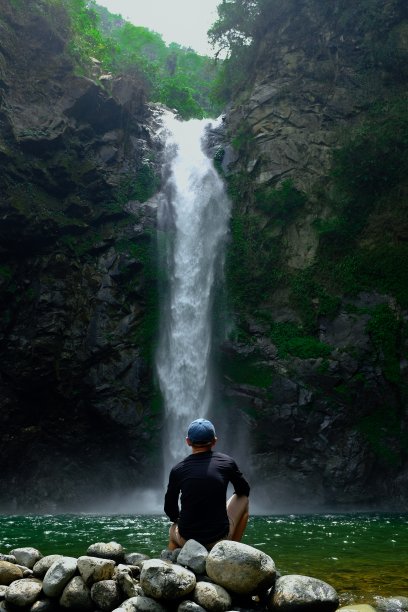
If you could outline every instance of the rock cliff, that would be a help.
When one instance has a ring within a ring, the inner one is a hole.
[[[245,79],[225,117],[227,137],[216,155],[227,181],[234,204],[228,274],[235,328],[223,349],[224,390],[232,423],[242,411],[242,429],[249,429],[254,479],[261,478],[264,491],[275,509],[334,507],[407,507],[407,346],[406,339],[407,303],[393,284],[403,266],[406,283],[406,210],[406,178],[400,177],[394,184],[387,174],[388,187],[382,191],[378,186],[370,192],[370,172],[380,175],[389,151],[377,138],[378,170],[371,157],[360,180],[366,181],[365,192],[344,208],[354,176],[346,176],[345,187],[336,183],[335,149],[346,150],[346,163],[357,149],[345,144],[348,135],[359,134],[369,157],[369,140],[360,135],[382,129],[368,119],[376,106],[382,108],[381,121],[386,121],[389,100],[402,99],[406,110],[407,74],[402,60],[408,56],[406,6],[399,1],[354,5],[339,1],[330,3],[330,10],[318,1],[286,2],[276,9],[262,36],[253,45]],[[356,211],[365,197],[368,203],[358,219]],[[401,152],[395,165],[405,163]]]
[[[95,495],[133,489],[153,455],[150,451],[159,424],[154,416],[149,351],[156,312],[152,231],[155,213],[150,206],[139,203],[147,199],[156,185],[151,125],[143,87],[135,78],[116,78],[102,73],[96,61],[93,65],[93,76],[81,76],[70,57],[67,15],[56,4],[37,2],[19,11],[14,2],[0,1],[0,156],[1,160],[0,233],[1,366],[0,371],[0,457],[3,492],[1,505],[10,510],[49,510],[87,507],[91,500],[96,508]]]

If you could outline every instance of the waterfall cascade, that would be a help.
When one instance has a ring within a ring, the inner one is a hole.
[[[170,466],[187,454],[184,438],[190,420],[207,415],[211,407],[213,396],[210,367],[213,333],[213,308],[216,289],[223,272],[223,247],[227,236],[230,205],[222,182],[208,157],[203,150],[203,140],[208,120],[179,121],[170,113],[165,113],[163,119],[166,137],[164,186],[159,199],[158,224],[159,252],[162,258],[161,267],[167,273],[163,294],[159,343],[156,361],[158,378],[165,404],[166,422],[164,457],[166,467]]]

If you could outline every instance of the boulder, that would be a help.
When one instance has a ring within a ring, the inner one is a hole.
[[[0,585],[0,601],[4,600],[6,591],[8,587],[5,585]]]
[[[181,550],[177,559],[177,563],[190,569],[196,574],[204,574],[206,569],[206,562],[209,552],[203,545],[192,539],[189,539]]]
[[[144,561],[149,559],[151,558],[147,555],[141,553],[133,552],[131,553],[127,553],[124,555],[124,559],[125,563],[131,565],[135,565],[142,561]]]
[[[64,608],[71,608],[82,611],[92,610],[94,607],[91,596],[91,592],[81,576],[74,576],[65,587],[59,601],[60,606]]]
[[[266,590],[274,584],[276,576],[276,571],[274,562],[268,555],[250,546],[238,542],[228,541],[221,541],[215,545],[207,557],[206,566],[206,570],[208,575],[214,582],[235,593],[246,594]]]
[[[339,602],[338,596],[334,588],[325,582],[311,577],[300,575],[287,575],[281,577],[276,581],[275,588],[268,601],[268,607],[276,611],[287,612],[307,608],[308,612],[333,612],[337,609]]]
[[[144,593],[148,596],[160,599],[174,600],[183,597],[192,591],[196,584],[196,579],[193,572],[180,566],[171,564],[161,560],[154,560],[145,561],[142,568],[140,578],[140,583]]]
[[[16,563],[24,566],[32,570],[37,561],[43,557],[40,551],[34,548],[30,547],[24,547],[22,548],[17,548],[12,550],[11,553],[16,559]]]
[[[0,585],[10,585],[14,581],[23,578],[23,573],[21,569],[17,567],[15,563],[11,563],[7,561],[0,560]]]
[[[375,605],[376,609],[380,612],[408,612],[408,597],[404,596],[385,597],[378,596],[374,597]]]
[[[124,550],[121,544],[113,541],[112,542],[106,543],[101,542],[92,544],[87,550],[87,555],[96,557],[100,558],[113,560],[118,563],[124,562]]]
[[[124,601],[119,609],[115,611],[122,610],[125,612],[166,612],[166,608],[156,601],[155,600],[145,596],[139,596],[131,598]]]
[[[122,597],[119,585],[113,580],[103,580],[95,583],[91,588],[91,596],[93,601],[97,606],[98,609],[104,612],[108,612],[116,608],[121,603]]]
[[[209,612],[222,612],[231,609],[232,600],[228,592],[221,586],[210,582],[201,581],[197,583],[193,593],[193,601]]]
[[[77,561],[78,570],[84,581],[89,587],[94,583],[103,580],[108,580],[112,578],[115,566],[115,561],[111,559],[102,559],[97,557],[87,556],[80,556]]]
[[[52,564],[44,576],[43,585],[44,594],[50,597],[59,597],[62,593],[65,587],[74,575],[77,569],[77,559],[72,557],[67,557],[63,556]]]
[[[16,564],[17,567],[20,568],[23,574],[23,578],[29,578],[34,577],[33,570],[30,569],[23,565]]]
[[[42,589],[42,582],[36,579],[22,579],[13,582],[8,588],[5,597],[6,603],[14,606],[21,607],[31,606],[36,601],[40,594]]]
[[[117,581],[120,587],[127,598],[135,597],[139,595],[143,595],[143,592],[137,580],[134,579],[132,575],[132,569],[128,566],[120,565],[115,568],[113,579]],[[138,570],[140,568],[133,568]]]
[[[14,555],[4,554],[0,553],[0,560],[9,562],[10,563],[17,563],[16,558],[15,559]]]
[[[38,561],[37,561],[33,567],[33,573],[35,577],[42,579],[45,575],[48,570],[54,562],[63,557],[63,555],[55,554],[49,555],[43,557]]]

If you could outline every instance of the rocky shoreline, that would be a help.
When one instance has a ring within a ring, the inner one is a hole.
[[[31,547],[16,548],[8,554],[0,554],[0,612],[15,612],[22,609],[31,612],[52,612],[56,610],[67,610],[113,612],[225,612],[229,611],[250,612],[269,610],[273,612],[376,612],[408,612],[408,597],[400,596],[385,598],[376,596],[374,605],[360,604],[339,607],[339,598],[335,589],[324,581],[304,575],[280,575],[271,557],[256,548],[241,543],[226,541],[219,542],[209,553],[199,542],[190,539],[183,548],[175,551],[164,550],[159,558],[152,559],[138,552],[128,552],[117,542],[91,544],[83,556],[77,558],[55,554],[43,556],[39,550]]]

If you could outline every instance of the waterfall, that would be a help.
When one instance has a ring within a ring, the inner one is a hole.
[[[211,161],[203,150],[203,141],[208,120],[179,121],[170,113],[165,112],[163,119],[166,138],[163,188],[159,198],[158,223],[159,252],[161,256],[160,268],[165,274],[160,326],[160,333],[156,362],[158,379],[165,405],[164,457],[166,469],[189,453],[184,439],[188,425],[195,418],[207,416],[212,405],[213,394],[210,364],[213,340],[214,295],[223,273],[223,247],[227,236],[230,206],[223,184]]]

